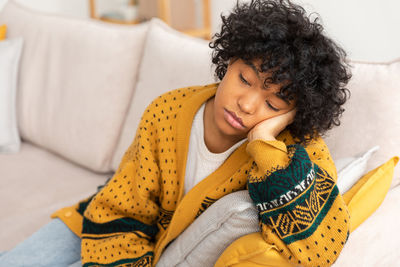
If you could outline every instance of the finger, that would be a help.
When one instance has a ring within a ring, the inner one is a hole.
[[[297,108],[295,108],[293,109],[287,113],[288,120],[289,124],[293,122],[297,111]]]
[[[284,116],[289,118],[290,117],[294,117],[296,113],[296,109],[293,109],[283,114]]]
[[[290,112],[291,113],[296,113],[297,112],[297,108],[293,108]]]

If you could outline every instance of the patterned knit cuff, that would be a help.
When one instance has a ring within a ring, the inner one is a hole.
[[[290,154],[291,162],[287,167],[275,171],[271,173],[266,173],[263,179],[258,179],[258,181],[251,181],[249,178],[249,184],[248,186],[250,194],[257,207],[261,213],[274,210],[285,205],[304,194],[302,193],[308,190],[315,177],[315,173],[313,168],[313,164],[310,160],[307,153],[303,147],[299,145],[291,145],[287,147],[291,151]]]
[[[284,168],[288,165],[289,161],[288,151],[285,143],[277,140],[269,141],[258,139],[252,141],[247,145],[246,150],[249,155],[253,158],[257,165],[257,173],[254,175],[265,175],[268,171],[275,170],[280,168]]]

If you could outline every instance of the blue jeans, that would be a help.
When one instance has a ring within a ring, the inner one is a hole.
[[[28,238],[11,250],[0,254],[0,267],[4,267],[15,266],[19,267],[28,266],[42,266],[63,267],[82,266],[80,262],[80,256],[81,242],[80,238],[73,233],[60,219],[55,219],[40,229]]]

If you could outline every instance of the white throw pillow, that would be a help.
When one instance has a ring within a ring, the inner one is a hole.
[[[366,172],[368,161],[371,157],[380,147],[379,146],[375,146],[363,153],[360,153],[353,157],[343,158],[334,161],[337,169],[338,175],[337,185],[342,195],[351,188]]]
[[[179,266],[182,267],[186,266],[197,267],[212,267],[225,249],[234,241],[240,237],[250,233],[259,232],[258,217],[258,212],[253,203],[247,190],[243,190],[237,192],[231,193],[217,201],[208,208],[182,233],[170,244],[162,254],[156,266],[161,267]]]
[[[17,153],[20,149],[20,138],[17,125],[16,106],[16,99],[17,83],[19,64],[23,43],[23,39],[19,37],[14,39],[6,40],[0,42],[0,153]]]

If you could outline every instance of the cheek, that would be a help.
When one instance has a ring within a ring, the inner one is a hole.
[[[220,98],[216,98],[214,104],[214,115],[213,113],[216,123],[220,126],[224,121],[224,104],[222,99]]]
[[[228,88],[225,87],[227,86],[221,85],[223,86],[219,85],[221,86],[217,89],[215,97],[220,103],[224,101],[227,97],[229,95]]]
[[[223,116],[223,110],[224,108],[232,106],[232,103],[229,102],[231,101],[229,92],[227,92],[227,90],[222,87],[217,90],[214,101],[214,108],[215,114],[213,115],[217,116],[222,114]]]

